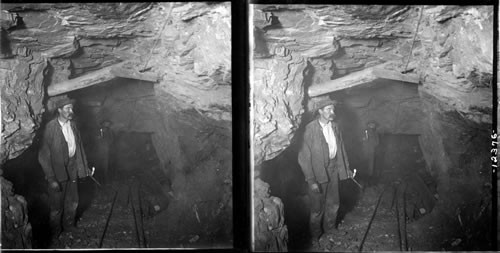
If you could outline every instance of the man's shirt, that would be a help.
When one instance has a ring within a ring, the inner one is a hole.
[[[69,157],[73,157],[75,155],[76,149],[76,144],[75,137],[73,131],[71,127],[71,124],[69,120],[65,123],[62,123],[62,122],[58,120],[59,124],[61,125],[63,134],[66,141],[68,145],[68,151]]]
[[[329,158],[331,159],[335,158],[337,151],[337,146],[336,139],[332,126],[331,121],[325,124],[320,121],[319,121],[321,128],[322,126],[322,131],[328,145],[329,149]]]

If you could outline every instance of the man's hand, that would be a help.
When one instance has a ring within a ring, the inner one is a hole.
[[[51,187],[54,191],[58,192],[62,191],[61,190],[60,184],[56,181],[58,180],[53,179],[49,179],[49,183],[50,189]]]
[[[354,178],[356,174],[356,169],[354,169],[354,173],[352,170],[348,169],[347,172],[347,178]]]
[[[320,191],[319,187],[317,183],[312,183],[310,186],[312,192],[316,193],[320,193]]]

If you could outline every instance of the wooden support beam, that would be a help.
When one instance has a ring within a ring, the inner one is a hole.
[[[414,74],[401,74],[400,72],[393,70],[388,70],[383,68],[389,63],[385,63],[383,64],[361,70],[336,79],[325,82],[321,84],[312,85],[309,89],[308,93],[310,97],[319,96],[328,93],[353,87],[371,82],[377,79],[388,79],[405,82],[414,83],[418,84],[419,80],[418,76]]]
[[[117,77],[127,78],[141,80],[151,82],[158,82],[158,77],[156,74],[147,72],[141,73],[136,69],[129,66],[133,65],[129,61],[125,61],[114,65],[109,66],[104,68],[87,74],[79,77],[62,82],[50,85],[48,88],[48,95],[53,96],[69,92],[75,90],[91,86],[111,80]]]
[[[117,77],[118,77],[141,80],[151,82],[158,82],[158,76],[153,73],[147,73],[149,72],[142,73],[137,70],[138,69],[132,68],[126,68],[125,66],[121,66],[119,67],[115,67],[111,69],[111,73]]]
[[[408,74],[403,74],[395,70],[388,70],[380,68],[375,68],[373,71],[374,75],[382,79],[387,79],[405,82],[410,83],[418,84],[420,83],[420,79],[418,75],[410,73]]]
[[[97,84],[111,80],[116,77],[111,73],[112,66],[107,67],[88,74],[72,79],[62,82],[50,85],[47,91],[49,96],[53,96],[69,92],[75,90],[88,87]]]
[[[363,70],[352,73],[342,77],[319,84],[313,85],[309,87],[308,93],[310,97],[313,97],[340,90],[356,86],[373,81],[378,78],[373,73],[373,68],[368,68]]]

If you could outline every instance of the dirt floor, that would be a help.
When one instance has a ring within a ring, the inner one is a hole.
[[[86,209],[81,211],[81,215],[78,222],[78,231],[63,232],[58,241],[48,248],[78,249],[99,248],[197,248],[205,246],[211,240],[205,235],[189,234],[189,229],[187,225],[184,231],[174,234],[165,234],[163,228],[166,224],[163,220],[166,210],[160,210],[167,207],[158,205],[148,207],[147,200],[141,199],[142,204],[140,207],[137,191],[141,192],[142,198],[146,194],[145,189],[138,190],[138,183],[133,179],[123,180],[106,185],[101,188],[97,187],[90,181],[82,183],[82,191],[86,192],[82,201]],[[116,199],[112,211],[111,209],[115,195]]]
[[[345,215],[344,219],[339,225],[338,229],[333,229],[326,232],[320,240],[320,245],[311,249],[314,251],[359,251],[361,246],[363,251],[400,251],[405,250],[405,236],[403,228],[403,217],[402,203],[399,203],[398,211],[396,209],[396,204],[392,205],[392,194],[389,190],[393,187],[386,188],[381,200],[371,226],[370,223],[379,198],[385,187],[382,185],[377,185],[364,190],[358,203],[351,212]],[[411,231],[407,231],[408,249],[411,250],[413,246],[412,243],[415,237],[423,235]],[[399,225],[396,214],[399,210],[400,218]],[[368,233],[366,232],[370,225]],[[362,240],[366,236],[365,241]]]

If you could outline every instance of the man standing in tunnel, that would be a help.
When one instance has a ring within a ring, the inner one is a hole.
[[[96,163],[97,171],[99,172],[97,175],[102,183],[109,183],[111,180],[114,173],[111,171],[110,164],[110,152],[111,146],[113,142],[114,137],[113,133],[111,129],[112,122],[108,120],[103,120],[100,124],[99,132],[97,138],[97,144],[95,150],[97,159]]]
[[[53,97],[50,101],[57,112],[57,116],[46,124],[43,134],[38,159],[42,167],[49,185],[48,189],[50,212],[50,224],[52,234],[56,240],[62,231],[77,231],[75,217],[79,199],[78,192],[78,179],[90,175],[86,158],[80,134],[75,124],[72,120],[74,115],[73,110],[74,100],[64,95],[61,96]]]
[[[298,161],[309,187],[310,209],[310,228],[313,241],[313,246],[318,244],[323,231],[322,227],[326,228],[332,228],[336,225],[337,213],[340,205],[339,186],[339,180],[344,180],[352,176],[340,131],[338,126],[334,121],[336,115],[335,110],[337,102],[327,97],[325,98],[318,98],[315,102],[315,111],[317,111],[317,117],[305,127],[304,135],[301,147],[298,154]]]
[[[367,159],[367,169],[366,173],[369,178],[367,183],[372,186],[375,182],[377,175],[376,171],[374,170],[375,166],[376,150],[379,143],[379,137],[377,131],[377,123],[374,121],[369,121],[365,130],[364,135],[362,139],[364,143],[364,146]]]

